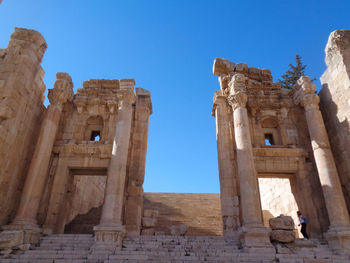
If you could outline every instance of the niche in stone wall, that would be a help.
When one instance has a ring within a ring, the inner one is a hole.
[[[263,140],[262,145],[268,146],[277,145],[282,145],[281,140],[279,128],[278,120],[273,117],[269,116],[264,118],[260,121],[261,131],[263,134],[262,139],[263,137]]]
[[[89,141],[102,141],[102,133],[104,124],[101,116],[90,116],[86,122],[85,131],[84,140]]]

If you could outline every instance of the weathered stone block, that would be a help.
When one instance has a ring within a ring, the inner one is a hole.
[[[218,76],[223,75],[229,74],[234,72],[235,68],[235,64],[226,59],[216,58],[214,62],[213,69],[213,74]]]
[[[269,221],[269,224],[272,230],[293,230],[294,228],[294,222],[292,217],[288,216],[281,215],[275,218],[271,218]]]
[[[295,241],[295,235],[293,231],[283,230],[272,230],[271,235],[270,237],[272,241],[276,241],[284,243],[290,243]]]
[[[24,238],[24,231],[12,231],[8,230],[0,233],[0,248],[9,248],[23,244]]]

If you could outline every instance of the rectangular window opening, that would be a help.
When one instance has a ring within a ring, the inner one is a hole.
[[[93,141],[99,141],[101,140],[100,131],[92,131],[91,134],[90,140]]]
[[[273,135],[271,134],[266,134],[264,135],[265,139],[265,145],[268,146],[274,145]]]

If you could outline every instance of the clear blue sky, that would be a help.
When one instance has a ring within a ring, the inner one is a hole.
[[[49,45],[43,61],[47,88],[52,88],[55,78],[55,73],[61,71],[69,73],[73,78],[75,89],[81,87],[83,81],[93,78],[135,78],[137,85],[151,91],[154,112],[150,120],[148,151],[144,189],[149,192],[219,192],[216,143],[215,119],[210,116],[214,91],[219,89],[217,77],[212,75],[212,65],[215,57],[226,58],[234,62],[244,62],[251,66],[270,69],[276,81],[288,69],[288,64],[294,62],[295,54],[300,54],[307,67],[307,73],[319,79],[325,69],[324,58],[324,49],[330,32],[337,29],[350,29],[350,1],[329,1],[319,0],[291,1],[284,0],[266,1],[257,0],[245,1],[188,1],[177,0],[141,1],[37,0],[4,0],[0,6],[0,48],[5,48],[15,26],[35,29],[42,33]]]

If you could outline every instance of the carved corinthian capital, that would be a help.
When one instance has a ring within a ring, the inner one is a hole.
[[[233,75],[229,83],[230,91],[230,93],[231,95],[239,92],[245,92],[246,90],[246,85],[245,80],[246,82],[246,78],[243,74],[239,73],[237,73]]]
[[[233,110],[240,107],[246,107],[247,100],[248,98],[246,92],[246,86],[245,82],[246,78],[243,74],[237,73],[233,75],[229,84],[230,90],[230,94],[227,99],[228,99],[229,104],[232,106]]]
[[[52,105],[61,106],[68,101],[71,101],[73,97],[73,85],[71,77],[66,73],[57,73],[56,76],[56,80],[54,86],[54,88],[49,90],[48,97],[51,104]]]
[[[240,107],[246,107],[246,102],[247,104],[248,97],[245,93],[241,92],[237,92],[239,93],[233,94],[228,96],[228,101],[231,106],[232,106],[233,110],[234,110]]]
[[[320,99],[318,95],[316,94],[305,94],[300,100],[301,107],[302,105],[306,111],[314,109],[319,109],[319,105]]]

